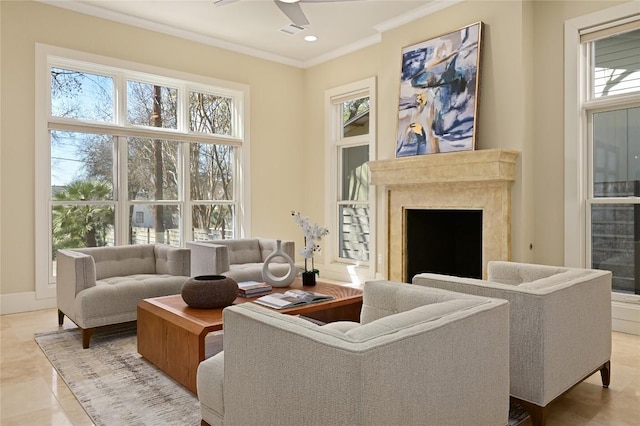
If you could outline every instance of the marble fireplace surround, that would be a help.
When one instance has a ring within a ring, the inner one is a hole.
[[[406,282],[406,211],[410,209],[465,210],[479,210],[483,211],[482,228],[482,276],[487,277],[487,263],[492,260],[510,260],[511,187],[516,175],[515,171],[518,152],[508,150],[488,149],[415,156],[369,162],[372,184],[383,188],[386,196],[387,276],[390,280]]]

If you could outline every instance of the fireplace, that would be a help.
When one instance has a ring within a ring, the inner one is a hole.
[[[406,234],[405,239],[407,282],[417,273],[427,272],[474,278],[482,278],[482,210],[477,210],[406,209]]]
[[[511,185],[515,179],[515,165],[518,153],[514,151],[498,150],[478,150],[415,156],[369,162],[372,184],[382,187],[385,197],[386,215],[386,241],[379,240],[381,248],[386,246],[386,275],[389,280],[408,282],[412,277],[408,259],[410,248],[407,235],[408,219],[412,210],[479,212],[480,218],[480,250],[481,276],[486,279],[486,264],[492,260],[510,260]],[[427,236],[419,236],[413,245],[422,245],[426,251],[436,250],[435,243]],[[467,237],[462,235],[454,235],[456,242]],[[466,271],[461,273],[456,271],[454,275],[467,275]]]

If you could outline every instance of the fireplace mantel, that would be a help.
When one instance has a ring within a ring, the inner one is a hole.
[[[516,163],[519,153],[515,151],[490,149],[425,155],[369,162],[372,184],[383,187],[387,198],[387,275],[390,280],[399,281],[408,281],[412,277],[406,277],[406,243],[405,239],[406,221],[406,209],[459,209],[483,210],[483,277],[486,277],[486,264],[492,260],[510,260],[511,185],[516,177]]]
[[[515,181],[515,165],[519,152],[503,150],[488,149],[484,150],[445,153],[432,155],[422,155],[388,160],[370,161],[371,179],[373,185],[391,185],[458,182],[507,181]]]

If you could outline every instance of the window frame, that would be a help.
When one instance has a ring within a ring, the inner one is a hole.
[[[36,300],[55,297],[55,278],[51,269],[51,162],[50,131],[59,130],[98,133],[108,132],[116,141],[114,161],[114,188],[116,245],[128,245],[127,226],[121,226],[129,222],[127,206],[139,204],[179,205],[182,210],[180,223],[181,247],[188,239],[193,239],[189,179],[189,143],[225,144],[233,147],[234,186],[235,222],[235,234],[239,236],[250,235],[250,157],[249,116],[250,94],[248,85],[77,51],[44,44],[36,43],[35,78],[35,247]],[[183,183],[179,189],[178,200],[144,201],[127,199],[127,156],[126,141],[127,137],[160,138],[179,142],[178,161],[180,165],[180,178]],[[50,67],[66,67],[77,70],[111,76],[114,80],[114,122],[99,122],[51,116],[51,80]],[[176,129],[154,128],[129,124],[127,118],[126,98],[128,80],[147,82],[179,89]],[[189,116],[185,106],[189,92],[198,92],[232,98],[233,117],[232,126],[232,135],[216,135],[189,131]]]
[[[591,129],[593,113],[614,109],[636,106],[640,103],[640,94],[622,94],[601,98],[593,99],[591,95],[590,61],[589,44],[581,44],[580,35],[582,30],[611,22],[615,22],[640,13],[640,5],[635,1],[565,21],[564,36],[565,59],[564,64],[565,101],[564,164],[565,173],[564,180],[565,197],[564,228],[564,262],[566,266],[577,267],[590,267],[591,261],[591,205],[596,204],[618,204],[622,199],[613,197],[593,198],[592,172],[593,165]],[[640,295],[612,292],[612,301],[640,303]],[[624,202],[636,202],[625,197]]]
[[[375,277],[377,258],[377,244],[376,240],[377,228],[376,210],[377,206],[375,189],[374,185],[369,185],[368,200],[370,228],[369,241],[369,260],[365,262],[340,257],[339,234],[339,209],[341,205],[362,203],[342,199],[342,185],[340,181],[342,168],[342,159],[341,150],[345,148],[368,145],[369,149],[369,161],[375,161],[377,157],[377,136],[376,77],[372,77],[330,89],[325,91],[325,127],[326,131],[325,152],[325,216],[328,220],[329,237],[325,241],[325,247],[324,268],[338,279],[347,280],[351,282],[358,282],[365,279]],[[343,133],[342,103],[346,101],[364,97],[369,97],[369,134],[344,138]]]

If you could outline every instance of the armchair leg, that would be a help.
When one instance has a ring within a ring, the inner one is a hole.
[[[64,317],[65,316],[63,312],[60,310],[58,310],[58,325],[61,326],[63,325]]]
[[[533,426],[545,426],[548,415],[549,409],[549,405],[542,407],[537,405],[517,398],[512,398],[517,402],[529,413]]]
[[[510,397],[515,401],[521,405],[530,415],[533,426],[545,426],[549,411],[550,403],[543,407],[537,405],[514,397]],[[600,371],[603,387],[608,389],[610,381],[610,372],[611,370],[610,361],[607,361],[600,367],[586,376],[580,382],[598,371]],[[568,389],[565,393],[569,391]],[[559,395],[556,399],[560,397]]]
[[[82,329],[82,341],[83,349],[85,349],[89,348],[90,340],[96,329],[97,328],[89,328],[87,329]]]
[[[610,372],[611,370],[610,361],[606,361],[600,369],[602,384],[604,388],[608,388],[610,383]]]

